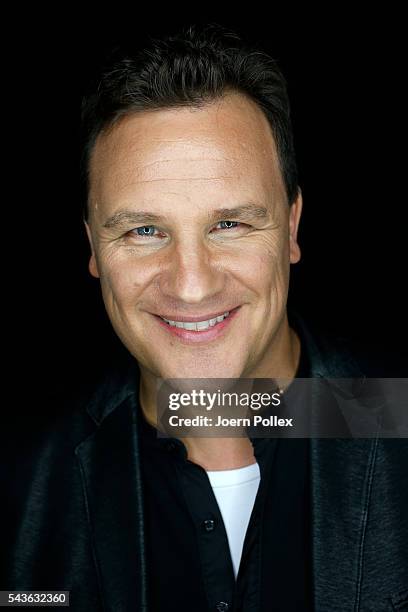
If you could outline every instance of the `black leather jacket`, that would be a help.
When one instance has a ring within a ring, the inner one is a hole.
[[[138,389],[136,361],[129,359],[129,367],[106,379],[94,393],[68,414],[58,417],[59,405],[55,404],[55,417],[30,437],[9,446],[3,462],[2,507],[8,511],[2,522],[1,553],[4,564],[1,576],[1,589],[52,590],[71,590],[71,610],[89,612],[132,612],[148,610],[148,590],[155,580],[147,572],[144,549],[143,485],[140,474],[138,432],[134,412]],[[310,439],[312,518],[311,531],[314,604],[316,611],[339,612],[402,610],[408,603],[408,441],[404,439],[374,439]],[[358,358],[311,332],[300,318],[295,317],[297,330],[311,367],[311,376],[359,377],[365,374]]]

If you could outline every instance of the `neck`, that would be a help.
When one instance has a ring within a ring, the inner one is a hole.
[[[187,451],[188,459],[208,470],[225,470],[241,468],[255,463],[252,442],[247,438],[215,438],[187,437],[182,439]],[[289,326],[286,318],[277,336],[273,347],[266,351],[257,367],[242,375],[246,378],[274,378],[280,387],[286,387],[295,376],[298,366],[300,354],[300,342],[298,336]],[[139,397],[141,406],[144,416],[148,423],[157,428],[157,414],[155,398],[156,377],[144,367],[140,366],[141,377]]]
[[[265,351],[256,365],[246,370],[242,375],[243,378],[272,378],[276,380],[279,386],[286,384],[295,377],[299,362],[300,354],[300,341],[294,330],[289,327],[286,312],[283,320],[275,334],[274,338]]]

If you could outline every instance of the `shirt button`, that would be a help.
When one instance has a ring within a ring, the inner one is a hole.
[[[217,612],[227,612],[229,609],[229,604],[225,602],[219,602],[216,604],[216,608]]]
[[[207,532],[211,532],[214,530],[215,526],[215,521],[212,519],[208,519],[203,521],[203,526],[205,531]],[[219,602],[222,603],[224,602]]]

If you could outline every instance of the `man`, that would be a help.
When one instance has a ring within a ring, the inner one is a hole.
[[[132,357],[70,416],[59,419],[25,450],[11,498],[18,525],[11,534],[8,589],[70,590],[73,610],[185,610],[204,611],[307,610],[338,611],[403,609],[408,601],[407,445],[404,440],[358,439],[299,439],[242,437],[157,437],[156,387],[158,379],[273,379],[279,381],[318,377],[359,377],[368,374],[345,353],[315,336],[299,317],[286,311],[290,266],[301,258],[297,237],[303,202],[297,180],[288,103],[284,80],[273,60],[213,25],[154,42],[147,50],[114,62],[103,74],[83,103],[84,167],[88,193],[85,225],[91,248],[90,273],[100,279],[106,309],[115,330]]]

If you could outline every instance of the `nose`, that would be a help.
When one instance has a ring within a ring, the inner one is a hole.
[[[168,266],[161,275],[160,288],[163,295],[178,302],[188,304],[197,304],[209,302],[223,290],[225,282],[225,274],[220,260],[211,253],[208,245],[197,240],[193,242],[190,237],[176,244],[168,260]]]

